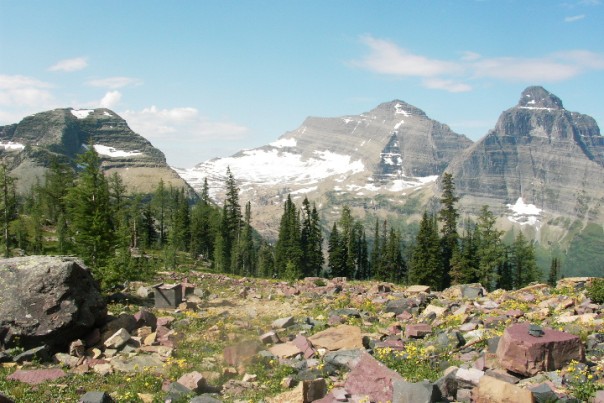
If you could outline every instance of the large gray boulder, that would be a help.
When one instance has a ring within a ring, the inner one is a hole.
[[[107,307],[96,282],[87,268],[77,259],[68,257],[30,256],[16,258],[0,259],[0,344],[8,347],[17,345],[28,348],[45,344],[54,349],[64,349],[73,340],[84,337],[91,329],[104,323],[107,315]]]

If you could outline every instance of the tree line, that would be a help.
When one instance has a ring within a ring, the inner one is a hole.
[[[14,254],[74,254],[82,258],[105,287],[125,281],[144,278],[160,268],[175,269],[184,262],[202,262],[215,271],[244,276],[256,276],[294,280],[310,276],[343,277],[429,285],[437,291],[453,284],[479,282],[488,288],[518,288],[541,278],[536,264],[533,244],[520,231],[511,245],[504,245],[501,232],[495,228],[495,218],[485,205],[476,221],[460,223],[453,177],[445,172],[442,181],[443,190],[438,213],[424,212],[416,235],[411,242],[404,242],[400,231],[377,219],[369,237],[360,219],[354,218],[348,206],[343,206],[340,218],[326,231],[315,204],[306,199],[297,207],[289,195],[284,203],[276,242],[272,245],[253,229],[251,203],[240,206],[238,186],[229,168],[226,173],[224,201],[221,208],[210,201],[207,179],[198,195],[192,196],[183,189],[177,189],[160,181],[152,195],[130,193],[117,173],[108,176],[103,172],[100,158],[92,146],[77,159],[78,170],[58,161],[52,161],[43,181],[23,195],[16,194],[15,179],[9,175],[5,166],[0,166],[0,210],[2,218],[2,248],[5,257]]]

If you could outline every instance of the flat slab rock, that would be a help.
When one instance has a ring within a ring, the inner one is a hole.
[[[44,382],[57,379],[63,377],[67,375],[64,371],[58,368],[52,368],[50,369],[22,370],[18,370],[13,373],[5,378],[8,380],[13,380],[22,382],[26,383],[30,385],[37,385]]]
[[[334,351],[342,349],[356,349],[363,348],[361,329],[359,327],[348,325],[339,325],[339,326],[327,329],[308,338],[312,345],[318,348],[324,348],[331,351]]]
[[[511,326],[506,329],[499,342],[496,354],[499,362],[506,370],[527,376],[533,376],[542,371],[554,371],[562,368],[572,360],[583,361],[584,355],[582,344],[578,336],[564,332],[546,328],[542,329],[543,333],[541,337],[532,336],[529,332],[529,323],[520,323]]]

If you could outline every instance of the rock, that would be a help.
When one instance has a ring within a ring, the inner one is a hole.
[[[277,329],[286,328],[294,325],[295,324],[295,320],[293,316],[288,316],[290,317],[281,318],[276,320],[272,322],[271,326],[273,329]]]
[[[157,325],[157,317],[152,313],[144,309],[142,309],[133,316],[136,322],[136,328],[140,328],[144,326],[147,326],[151,328],[151,331],[154,331]]]
[[[4,393],[0,392],[0,403],[15,403],[12,399],[8,398]]]
[[[184,386],[194,392],[198,394],[203,392],[206,388],[207,384],[205,379],[203,375],[196,371],[192,371],[194,372],[187,373],[181,376],[177,381],[180,384]]]
[[[339,325],[339,326],[325,330],[321,332],[317,333],[307,339],[316,347],[323,348],[331,351],[343,349],[356,349],[363,348],[361,329],[357,326],[345,325]]]
[[[399,380],[394,382],[393,383],[393,394],[392,403],[432,403],[441,401],[442,396],[437,386],[426,380],[421,382],[413,383]]]
[[[67,375],[63,370],[56,368],[52,368],[50,369],[20,370],[14,371],[14,373],[6,377],[7,380],[11,380],[18,381],[32,385],[37,385],[44,382],[51,380],[55,380],[66,376]]]
[[[313,402],[322,398],[327,394],[327,384],[324,378],[317,378],[317,379],[302,381],[302,391],[303,399],[304,403]]]
[[[455,374],[457,381],[463,385],[476,386],[479,382],[481,378],[485,375],[484,371],[473,368],[466,369],[464,368],[459,368]]]
[[[111,364],[114,369],[118,371],[132,373],[134,372],[141,373],[145,371],[152,372],[160,374],[164,372],[164,362],[158,354],[143,354],[130,357],[124,357],[120,356],[112,359]]]
[[[41,346],[34,348],[30,349],[21,353],[15,357],[13,361],[18,363],[22,363],[27,361],[31,362],[32,361],[37,360],[42,362],[49,361],[51,356],[50,354],[50,350],[48,346],[44,345],[45,346]]]
[[[445,398],[449,397],[454,398],[456,397],[458,384],[456,377],[457,367],[448,367],[444,372],[443,376],[434,383],[439,390],[442,397]]]
[[[110,337],[104,342],[104,346],[109,349],[118,349],[125,345],[131,337],[129,333],[125,328],[121,328]]]
[[[532,376],[541,371],[552,371],[562,368],[572,360],[583,361],[583,347],[579,338],[571,334],[547,328],[543,329],[544,334],[540,337],[535,337],[529,334],[529,323],[520,323],[508,327],[501,338],[496,353],[500,364],[505,368],[510,371],[527,376]]]
[[[269,348],[269,352],[277,357],[282,358],[290,358],[302,353],[302,352],[296,345],[291,342],[287,342],[285,343],[277,344]]]
[[[78,401],[78,403],[113,403],[114,401],[106,392],[92,391],[93,392],[88,392],[83,395]]]
[[[71,356],[78,357],[83,357],[85,354],[85,346],[83,341],[79,339],[74,341],[69,345],[69,353]]]
[[[122,313],[116,317],[109,317],[107,323],[103,327],[101,331],[101,340],[104,344],[105,341],[119,330],[123,328],[128,332],[131,333],[137,328],[137,321],[133,315],[125,313]]]
[[[421,313],[421,317],[424,318],[428,317],[432,314],[434,314],[436,318],[438,318],[442,317],[447,310],[447,308],[431,304],[424,309],[425,310]]]
[[[395,315],[399,315],[403,313],[403,312],[407,312],[411,313],[412,309],[418,306],[416,302],[409,298],[404,298],[402,299],[396,299],[388,301],[385,308],[385,312],[391,312],[395,314]]]
[[[430,286],[422,285],[414,285],[407,287],[404,292],[411,294],[426,293],[430,293]]]
[[[261,344],[258,341],[255,340],[251,341],[245,341],[234,345],[228,346],[224,349],[223,354],[223,359],[227,365],[236,366],[243,364],[251,359],[254,355],[258,353],[262,348]]]
[[[203,394],[192,398],[189,402],[190,403],[222,403],[222,401],[213,397],[207,394]]]
[[[410,324],[405,327],[405,336],[409,338],[409,337],[414,338],[422,338],[431,333],[432,331],[432,326],[427,324]]]
[[[483,296],[487,294],[487,293],[483,286],[479,283],[475,283],[473,284],[469,284],[455,285],[450,287],[443,291],[443,297],[449,299],[475,299]]]
[[[352,369],[357,363],[360,359],[364,352],[363,350],[358,349],[346,350],[332,351],[325,354],[322,360],[327,364],[333,365],[334,367],[342,369]]]
[[[478,385],[473,391],[472,395],[474,403],[506,403],[533,402],[533,396],[529,390],[521,388],[515,385],[487,376],[483,376],[480,380]]]
[[[78,364],[80,359],[69,354],[65,353],[57,353],[52,357],[55,362],[71,368],[76,367]]]
[[[153,295],[153,291],[151,288],[143,286],[139,286],[136,291],[136,295],[141,298],[143,299],[147,299],[152,297]]]
[[[404,381],[402,377],[395,371],[391,370],[367,353],[363,353],[360,358],[347,377],[344,387],[350,394],[367,396],[370,401],[383,402],[392,401],[393,397],[393,383],[397,381]]]
[[[164,398],[164,402],[170,402],[183,401],[187,395],[191,394],[193,392],[183,385],[177,382],[173,382],[169,384],[166,396]]]
[[[275,344],[281,342],[276,332],[274,331],[270,331],[263,334],[259,337],[259,340],[264,344]]]
[[[307,338],[301,335],[297,335],[292,342],[300,351],[302,351],[304,358],[307,359],[311,358],[316,352],[312,345]]]
[[[29,256],[16,258],[0,259],[0,342],[6,346],[12,346],[18,338],[20,347],[30,348],[46,344],[52,349],[66,349],[71,341],[85,336],[91,329],[104,323],[107,313],[106,303],[99,291],[99,287],[88,269],[76,259],[64,257],[38,256]]]
[[[600,390],[596,392],[594,399],[594,403],[604,403],[604,390]]]
[[[536,403],[543,403],[554,402],[559,398],[556,394],[547,384],[543,383],[530,389],[531,392]]]

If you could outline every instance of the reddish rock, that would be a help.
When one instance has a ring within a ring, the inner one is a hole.
[[[422,338],[431,333],[432,331],[432,326],[427,324],[411,324],[406,326],[405,331],[405,336],[413,338]]]
[[[301,335],[298,335],[292,342],[295,346],[303,352],[305,360],[306,359],[311,358],[316,352],[309,340],[305,337]]]
[[[528,333],[530,324],[526,323],[518,323],[506,329],[499,342],[496,354],[501,365],[507,370],[527,376],[533,376],[542,371],[552,371],[562,368],[572,360],[583,361],[584,357],[584,351],[579,337],[571,334],[546,328],[543,329],[544,334],[540,337],[533,336]]]
[[[396,371],[391,370],[367,353],[363,353],[355,367],[350,372],[343,388],[352,395],[358,395],[367,396],[370,401],[381,402],[393,401],[393,381],[398,380],[403,381],[403,379]]]
[[[181,376],[177,381],[177,382],[191,390],[197,393],[202,393],[206,387],[206,381],[203,375],[196,371],[192,371],[194,372],[187,373]]]
[[[173,322],[174,322],[175,318],[170,316],[163,316],[165,317],[161,317],[157,318],[156,325],[159,326],[163,326],[169,328]]]
[[[135,321],[136,319],[136,324],[137,328],[142,328],[140,327],[146,326],[150,327],[152,331],[156,328],[157,324],[157,317],[152,313],[146,310],[140,309],[134,316]]]
[[[46,381],[53,380],[63,377],[67,375],[63,370],[56,368],[50,369],[24,370],[18,370],[12,374],[6,377],[7,380],[13,380],[18,381],[32,385],[36,385],[42,383]]]

